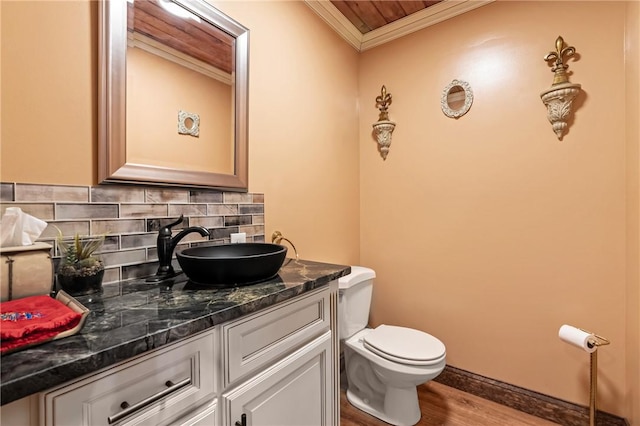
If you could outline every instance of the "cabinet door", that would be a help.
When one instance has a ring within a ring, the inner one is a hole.
[[[223,424],[229,426],[241,424],[242,414],[246,416],[246,426],[323,426],[332,424],[331,391],[331,331],[327,332],[258,375],[223,395],[224,409]]]

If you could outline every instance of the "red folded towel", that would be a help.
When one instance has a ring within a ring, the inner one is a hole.
[[[0,303],[0,354],[53,339],[57,334],[73,328],[80,322],[82,315],[74,311],[59,301],[48,296],[33,296]]]

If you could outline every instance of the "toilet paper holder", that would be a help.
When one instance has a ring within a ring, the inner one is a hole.
[[[588,344],[591,347],[598,347],[608,345],[611,343],[609,340],[599,335],[590,332],[581,328],[578,328],[582,331],[591,335],[595,340],[589,339]]]
[[[596,349],[590,353],[590,390],[589,413],[589,426],[596,426],[597,404],[597,347],[608,345],[611,343],[608,339],[599,335],[580,328],[578,329],[590,335],[589,339],[587,341],[587,346]]]

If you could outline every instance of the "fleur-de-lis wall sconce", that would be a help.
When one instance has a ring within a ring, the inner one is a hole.
[[[386,160],[387,154],[388,154],[392,138],[392,134],[395,128],[396,123],[389,120],[388,112],[388,108],[392,101],[392,95],[386,91],[386,87],[383,85],[381,89],[381,95],[376,97],[376,105],[380,112],[379,117],[377,122],[373,124],[374,134],[378,144],[378,148],[383,160]]]
[[[570,83],[566,72],[568,65],[564,63],[564,60],[569,58],[575,54],[575,48],[571,46],[565,46],[563,38],[559,36],[556,40],[555,46],[556,50],[548,53],[543,59],[548,62],[554,61],[551,70],[555,74],[551,88],[544,91],[540,95],[543,102],[547,107],[547,117],[560,141],[568,125],[567,121],[570,117],[573,101],[579,93],[582,85]]]

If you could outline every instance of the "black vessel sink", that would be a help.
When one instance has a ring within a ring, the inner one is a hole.
[[[270,279],[276,276],[284,261],[287,251],[285,246],[267,243],[241,243],[212,246],[205,246],[189,248],[177,253],[176,257],[183,271],[192,282],[201,285],[210,285],[222,287],[252,284]]]

